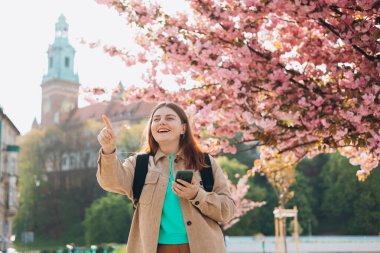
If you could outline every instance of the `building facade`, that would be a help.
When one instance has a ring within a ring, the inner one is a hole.
[[[12,221],[18,209],[18,160],[19,148],[16,143],[17,138],[20,134],[19,130],[15,126],[9,118],[3,112],[3,110],[0,106],[0,221],[1,249],[4,253],[9,246],[12,233]]]

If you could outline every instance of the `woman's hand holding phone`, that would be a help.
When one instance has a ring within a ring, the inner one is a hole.
[[[194,199],[197,194],[199,189],[199,185],[197,185],[195,180],[193,176],[190,184],[189,182],[188,182],[179,178],[176,178],[172,185],[172,189],[176,195],[177,194],[180,197],[189,200]]]

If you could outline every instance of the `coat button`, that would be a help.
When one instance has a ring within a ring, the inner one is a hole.
[[[189,226],[193,223],[191,221],[187,221],[187,225]]]
[[[195,201],[195,203],[193,204],[198,205],[199,203],[199,201]]]

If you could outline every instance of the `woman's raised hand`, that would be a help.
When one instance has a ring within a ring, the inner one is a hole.
[[[100,132],[97,137],[98,141],[102,147],[102,150],[104,154],[109,154],[113,152],[116,148],[116,140],[115,135],[113,130],[109,119],[106,115],[102,115],[103,123],[104,121],[105,126]]]

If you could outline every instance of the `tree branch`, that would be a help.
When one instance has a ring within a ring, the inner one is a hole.
[[[369,55],[362,49],[358,46],[350,43],[355,50],[366,57],[367,59],[371,61],[380,60],[380,55],[376,56]],[[322,25],[324,27],[330,31],[339,38],[343,40],[339,33],[336,31],[334,27],[325,21],[321,18],[318,18],[318,23]]]
[[[279,154],[283,153],[290,150],[300,147],[305,146],[312,144],[314,144],[318,142],[318,140],[314,140],[316,141],[311,141],[304,143],[299,144],[286,148],[282,150],[279,150]]]

